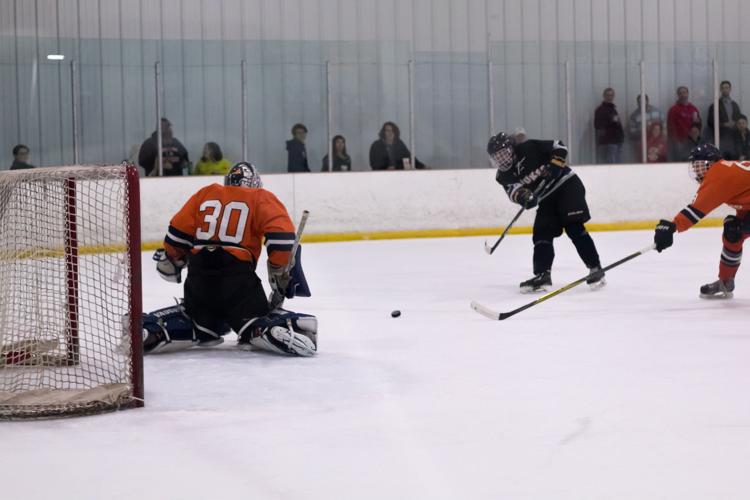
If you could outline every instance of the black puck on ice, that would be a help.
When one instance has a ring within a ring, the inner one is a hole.
[[[391,312],[391,316],[394,318],[398,318],[401,314],[401,311],[397,310],[395,310]]]

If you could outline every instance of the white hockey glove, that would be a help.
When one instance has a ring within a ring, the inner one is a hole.
[[[186,260],[174,260],[169,257],[164,249],[157,249],[153,256],[153,260],[157,262],[156,266],[157,271],[161,278],[169,282],[177,283],[181,283],[181,273],[186,264]]]

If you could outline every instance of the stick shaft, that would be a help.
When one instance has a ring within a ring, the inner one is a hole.
[[[497,316],[499,320],[503,320],[563,293],[585,282],[589,275],[587,275],[539,298],[512,311],[505,313],[501,313]],[[603,268],[602,271],[606,272],[623,264],[645,253],[654,249],[654,245],[652,245],[643,249],[633,253]]]
[[[302,234],[304,230],[309,214],[309,210],[304,210],[299,223],[292,248],[290,257],[284,269],[285,274],[289,274],[295,263],[297,250],[299,246]],[[274,289],[268,302],[272,310],[281,307],[285,298],[283,294]]]

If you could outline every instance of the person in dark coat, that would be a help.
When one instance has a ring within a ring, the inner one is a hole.
[[[308,130],[304,124],[298,123],[293,126],[291,131],[293,139],[286,141],[286,147],[288,154],[288,172],[292,173],[299,172],[310,172],[307,155],[306,147],[305,143]]]
[[[14,160],[10,168],[10,170],[26,169],[35,168],[33,164],[32,166],[28,161],[30,150],[26,145],[22,144],[18,144],[13,148],[12,152]]]
[[[738,119],[741,115],[741,111],[738,103],[731,98],[731,93],[732,87],[731,82],[725,80],[720,84],[719,113],[719,131],[720,149],[727,159],[733,153],[734,145],[734,133]],[[709,130],[709,136],[710,142],[713,142],[714,136],[714,106],[712,103],[708,109],[707,123]]]
[[[615,91],[611,88],[606,88],[603,93],[603,103],[595,110],[595,117],[594,126],[596,134],[597,163],[611,164],[620,162],[622,145],[624,141],[624,130],[618,112],[614,103]]]
[[[744,115],[739,115],[739,116],[736,122],[736,128],[733,132],[733,159],[740,161],[746,161],[750,160],[750,130],[748,130],[748,118]]]
[[[161,118],[162,148],[163,176],[183,176],[183,170],[189,168],[190,163],[188,153],[185,147],[178,139],[173,136],[172,123],[166,118]],[[158,175],[158,135],[155,130],[150,137],[144,141],[139,151],[138,160],[139,165],[143,167],[147,176]]]
[[[410,164],[411,154],[404,142],[400,138],[400,129],[395,123],[388,121],[383,124],[379,133],[379,139],[372,143],[369,155],[370,165],[373,170],[400,170],[413,168]],[[425,165],[415,158],[415,168],[420,169],[426,168]]]
[[[332,148],[333,154],[332,171],[351,171],[351,159],[347,152],[345,138],[341,135],[336,135],[332,140]],[[328,158],[328,154],[323,158],[321,171],[325,172],[329,171]]]

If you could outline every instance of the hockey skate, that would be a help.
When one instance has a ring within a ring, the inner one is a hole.
[[[725,281],[720,280],[701,286],[700,291],[700,297],[706,299],[730,299],[733,297],[734,283],[734,279],[729,279]]]
[[[602,270],[601,266],[596,266],[589,269],[590,273],[586,280],[586,282],[593,291],[601,289],[602,287],[606,285],[605,274]]]
[[[528,294],[528,293],[545,292],[552,286],[551,275],[551,271],[545,271],[519,284],[521,293]]]

